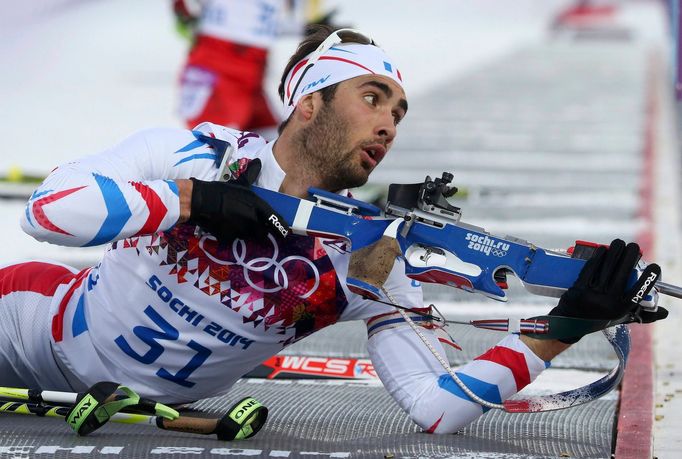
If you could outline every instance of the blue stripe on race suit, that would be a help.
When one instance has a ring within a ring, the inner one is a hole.
[[[205,146],[212,149],[213,153],[196,154],[185,158],[177,162],[173,167],[177,166],[180,164],[196,159],[213,159],[217,167],[220,166],[222,159],[230,145],[227,141],[208,136],[200,131],[191,131],[196,139],[174,153],[183,153]]]
[[[27,204],[25,207],[25,215],[28,222],[31,226],[35,228],[35,226],[31,220],[29,208],[30,208],[30,204]]]
[[[213,149],[216,154],[215,161],[216,167],[219,167],[225,154],[227,150],[230,146],[229,142],[202,134],[198,135],[197,134],[198,131],[192,131],[199,141],[200,140]]]
[[[107,216],[95,237],[83,246],[94,246],[106,243],[112,240],[118,235],[132,215],[124,196],[117,184],[110,178],[96,174],[93,175],[102,193],[107,210]]]
[[[204,145],[203,141],[199,140],[199,136],[203,135],[204,134],[200,131],[191,131],[197,140],[195,140],[178,150],[174,153],[180,153],[189,151],[200,147]]]
[[[183,163],[197,159],[210,159],[214,161],[215,161],[217,157],[215,153],[205,153],[201,154],[197,154],[186,157],[182,159],[172,166],[175,167]]]
[[[49,190],[46,190],[39,192],[37,190],[33,192],[29,200],[32,201],[37,198],[47,194],[53,191],[52,189],[47,189]]]
[[[87,324],[85,319],[84,306],[84,296],[82,293],[77,304],[73,319],[72,326],[72,335],[74,338],[88,330]]]
[[[475,394],[479,397],[487,401],[494,403],[502,403],[501,397],[498,386],[481,380],[463,373],[457,372],[455,373],[465,385]],[[440,387],[465,400],[473,402],[469,396],[458,386],[449,374],[444,374],[439,377],[438,383]],[[490,408],[482,406],[483,412],[487,412]]]
[[[179,197],[179,191],[176,183],[172,180],[164,180],[170,189],[175,195]]]

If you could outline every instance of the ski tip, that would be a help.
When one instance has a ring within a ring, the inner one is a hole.
[[[507,400],[503,402],[504,410],[510,413],[525,413],[533,411],[530,400]]]

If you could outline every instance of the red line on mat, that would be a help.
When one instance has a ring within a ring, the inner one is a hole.
[[[634,324],[630,326],[632,341],[632,346],[622,384],[617,424],[617,434],[615,450],[615,457],[619,459],[648,459],[652,457],[653,447],[654,395],[654,373],[653,326]],[[642,250],[644,259],[650,259],[654,255],[653,214],[654,199],[653,192],[655,143],[654,134],[658,104],[656,93],[659,76],[655,70],[658,61],[652,58],[647,86],[643,155],[643,168],[641,177],[640,202],[638,217],[642,222],[642,230],[637,236],[637,240]]]

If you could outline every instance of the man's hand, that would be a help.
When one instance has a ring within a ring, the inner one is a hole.
[[[201,4],[195,0],[173,0],[173,11],[178,22],[187,27],[193,27],[197,21],[201,13]]]
[[[336,30],[344,28],[351,28],[353,27],[339,25],[334,22],[334,18],[337,14],[337,10],[338,9],[334,8],[325,13],[321,14],[306,24],[306,31],[310,30],[309,27],[313,25],[324,25]]]
[[[173,10],[175,17],[176,29],[181,36],[186,39],[191,40],[193,35],[194,29],[198,22],[201,12],[201,4],[196,0],[173,0]]]
[[[197,225],[212,234],[219,242],[224,243],[237,238],[244,239],[265,239],[270,232],[281,239],[285,238],[290,232],[290,228],[285,220],[265,201],[256,195],[251,189],[251,185],[257,178],[261,168],[261,163],[259,159],[253,159],[237,180],[227,182],[203,181],[192,178],[191,214],[188,223]]]
[[[640,255],[640,248],[636,243],[625,244],[621,239],[615,239],[608,248],[600,246],[585,264],[576,281],[562,296],[558,305],[550,311],[550,315],[591,319],[615,320],[631,314],[642,322],[649,323],[667,317],[668,312],[665,308],[659,307],[653,311],[644,311],[640,304],[654,288],[655,280],[660,278],[661,271],[659,265],[649,264],[643,271],[633,287],[626,290],[632,270],[636,268]],[[582,336],[561,340],[566,343],[576,343]]]

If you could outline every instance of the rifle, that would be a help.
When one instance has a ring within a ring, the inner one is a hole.
[[[383,211],[374,205],[316,188],[309,188],[310,201],[253,186],[255,193],[267,201],[289,223],[293,233],[345,241],[346,250],[351,253],[347,283],[350,290],[365,297],[390,304],[401,309],[409,309],[397,304],[382,286],[397,255],[405,260],[405,275],[420,282],[441,284],[484,295],[495,300],[506,301],[507,297],[503,289],[508,274],[514,275],[530,293],[557,298],[574,283],[585,262],[599,244],[577,241],[574,249],[564,252],[545,249],[517,237],[492,235],[484,229],[461,221],[461,209],[450,204],[446,199],[456,194],[457,188],[449,186],[454,176],[445,171],[441,177],[433,180],[427,176],[423,183],[389,185],[388,203]],[[535,338],[556,339],[602,330],[618,357],[619,364],[603,377],[587,386],[557,394],[525,400],[508,400],[500,404],[489,403],[472,393],[437,352],[431,350],[455,381],[472,399],[485,406],[512,412],[535,412],[567,408],[598,398],[616,387],[622,378],[630,348],[629,330],[623,324],[638,321],[638,316],[631,315],[614,321],[544,316],[514,322],[509,319],[496,330],[525,333]],[[682,299],[682,288],[666,283],[656,277],[651,279],[659,293]],[[638,277],[638,269],[633,269],[628,285],[633,286]],[[408,316],[403,313],[405,319],[421,338],[421,334]],[[641,261],[639,270],[645,266]]]
[[[396,240],[398,254],[405,259],[405,275],[420,282],[441,284],[480,294],[499,301],[507,301],[507,295],[499,285],[505,283],[507,275],[513,274],[530,293],[557,298],[575,282],[586,260],[598,245],[578,240],[573,251],[566,252],[544,249],[517,237],[492,235],[484,229],[461,221],[461,209],[450,204],[446,199],[456,194],[457,188],[448,186],[454,176],[445,172],[433,181],[428,175],[423,183],[390,185],[385,212],[371,204],[315,188],[309,190],[312,200],[304,200],[272,191],[254,187],[254,191],[273,206],[289,223],[294,233],[348,241],[348,251],[354,253],[367,248],[386,237]],[[383,298],[380,286],[371,277],[353,276],[349,274],[348,285],[351,290],[371,298]],[[682,298],[682,288],[656,280],[656,289],[663,294]],[[633,286],[638,276],[638,270],[633,270],[629,284]]]

